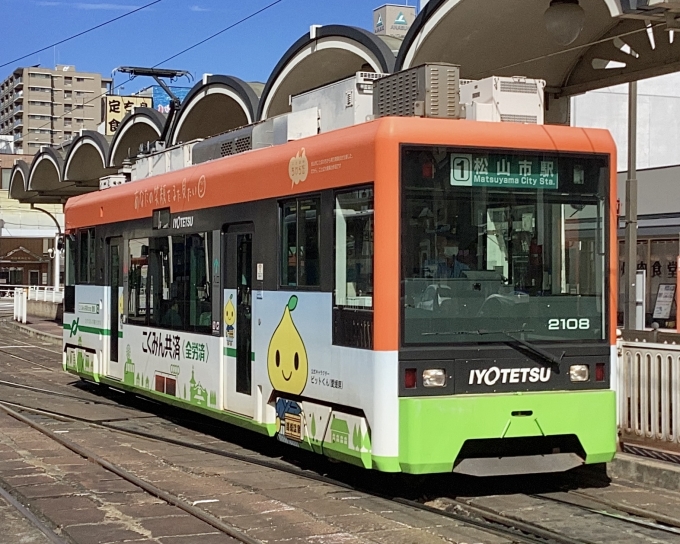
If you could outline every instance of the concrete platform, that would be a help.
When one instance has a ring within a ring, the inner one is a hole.
[[[33,337],[59,345],[63,343],[63,338],[62,334],[63,326],[60,322],[48,319],[32,316],[28,316],[27,323],[25,324],[15,321],[10,316],[4,320],[4,323],[11,328],[21,331]]]
[[[607,473],[612,478],[618,478],[642,484],[649,486],[672,491],[676,491],[680,490],[680,465],[668,462],[643,457],[625,453],[618,453],[613,462],[608,465]]]

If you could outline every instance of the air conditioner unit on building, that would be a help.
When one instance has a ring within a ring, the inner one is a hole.
[[[545,81],[520,77],[500,77],[494,76],[478,81],[465,81],[461,83],[460,92],[461,102],[465,104],[466,118],[479,121],[504,122],[514,122],[530,124],[544,124],[544,95]]]

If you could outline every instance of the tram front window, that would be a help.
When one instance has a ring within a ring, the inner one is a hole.
[[[408,148],[403,151],[402,172],[402,259],[403,335],[405,344],[439,344],[507,341],[509,337],[521,337],[529,341],[580,340],[603,340],[606,329],[605,293],[606,277],[606,197],[608,185],[607,157],[513,151],[481,150],[453,150],[441,148]]]

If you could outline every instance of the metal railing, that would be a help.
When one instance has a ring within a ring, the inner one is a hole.
[[[0,297],[13,298],[14,304],[14,320],[26,323],[27,319],[27,309],[29,300],[57,303],[62,303],[64,296],[64,287],[55,288],[51,286],[10,286],[2,285],[0,288]]]
[[[618,403],[618,414],[619,430],[623,441],[632,440],[654,447],[664,448],[680,446],[680,334],[639,331],[631,331],[618,343],[618,374],[616,384]]]

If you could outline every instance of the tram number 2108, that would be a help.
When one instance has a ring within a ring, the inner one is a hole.
[[[565,318],[559,319],[555,318],[548,320],[548,330],[586,330],[590,329],[590,318]]]

